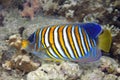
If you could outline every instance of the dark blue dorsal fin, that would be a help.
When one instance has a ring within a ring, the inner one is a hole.
[[[96,23],[84,23],[79,25],[81,26],[81,27],[85,29],[85,30],[89,36],[90,37],[95,39],[96,38],[97,38],[102,31],[102,29],[100,25]]]

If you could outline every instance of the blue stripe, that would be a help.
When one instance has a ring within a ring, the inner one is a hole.
[[[94,49],[93,56],[96,56],[96,54],[99,54],[95,52],[97,49],[96,50],[97,46],[96,48],[96,43],[94,39],[92,39],[95,47],[94,46],[93,51]]]
[[[43,28],[40,28],[39,36],[38,47],[39,49],[41,45],[41,40],[42,32]]]
[[[36,38],[36,34],[37,30],[34,34],[34,38],[32,44],[35,43]],[[34,50],[36,50],[36,44],[34,44]]]

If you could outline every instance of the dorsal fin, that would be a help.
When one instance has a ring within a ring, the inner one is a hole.
[[[96,23],[84,23],[79,25],[83,28],[84,28],[89,36],[89,37],[94,38],[94,39],[98,37],[98,36],[102,31],[102,29],[100,25]]]

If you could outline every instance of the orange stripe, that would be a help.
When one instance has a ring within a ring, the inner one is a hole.
[[[86,34],[82,28],[82,32],[84,39],[84,41],[86,45],[88,52],[90,50],[87,40]]]
[[[80,50],[82,54],[82,56],[84,56],[84,52],[82,46],[82,44],[79,34],[78,26],[76,26],[75,29],[75,33],[79,47],[80,47]]]
[[[78,54],[75,48],[75,46],[73,42],[72,36],[71,32],[72,34],[71,30],[72,32],[72,25],[69,25],[67,30],[68,38],[70,44],[72,48],[74,54],[76,58],[78,58]]]
[[[72,59],[65,46],[63,38],[63,30],[65,26],[66,25],[62,25],[62,27],[61,25],[58,31],[59,39],[59,40],[62,47],[65,53],[69,59]]]
[[[50,29],[49,34],[49,41],[51,45],[52,48],[59,58],[63,59],[63,58],[59,52],[57,50],[55,46],[54,39],[54,31],[57,25],[54,26],[53,25]]]
[[[92,45],[93,48],[94,46],[92,39],[90,39],[90,42]]]
[[[45,42],[45,35],[47,28],[48,27],[45,27],[42,32],[42,43],[45,49],[46,47],[47,49]],[[50,50],[46,49],[47,53],[51,58],[56,58],[54,57],[53,56],[49,51]]]
[[[36,32],[36,43],[35,41],[36,45],[36,50],[38,50],[38,42],[40,29],[39,28]]]

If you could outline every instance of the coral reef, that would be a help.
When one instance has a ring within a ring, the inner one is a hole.
[[[119,17],[120,17],[119,12],[120,14],[119,7],[120,5],[118,3],[120,2],[117,0],[111,1],[109,0],[105,2],[104,1],[96,0],[90,0],[92,1],[87,0],[81,1],[83,0],[63,0],[65,1],[61,0],[63,1],[58,0],[56,1],[52,0],[48,0],[42,1],[44,0],[38,0],[41,2],[41,6],[43,10],[44,14],[51,15],[58,15],[66,17],[67,20],[72,21],[76,21],[83,22],[84,18],[89,17],[91,18],[93,16],[95,20],[96,20],[100,23],[105,25],[106,24],[114,25],[118,27],[119,27],[120,22]],[[93,15],[91,16],[88,15]]]

